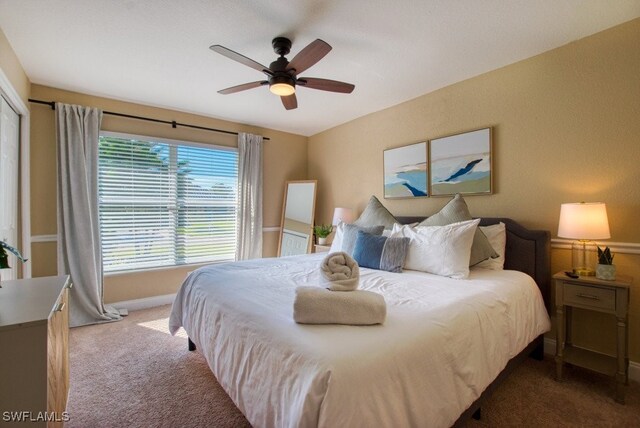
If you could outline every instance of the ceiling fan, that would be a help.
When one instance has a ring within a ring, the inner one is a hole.
[[[298,75],[314,65],[326,55],[332,48],[329,44],[320,39],[316,39],[303,49],[289,62],[285,57],[290,51],[292,43],[287,37],[277,37],[272,40],[273,49],[280,57],[268,67],[227,48],[220,45],[209,46],[211,50],[263,73],[267,75],[267,80],[257,81],[230,87],[217,92],[221,94],[230,94],[262,86],[268,85],[271,92],[279,96],[285,108],[289,110],[297,108],[297,99],[295,94],[296,86],[302,86],[307,88],[340,93],[351,93],[355,87],[353,84],[327,79],[308,77],[298,77]]]

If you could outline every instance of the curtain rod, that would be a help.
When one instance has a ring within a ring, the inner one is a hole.
[[[174,121],[170,121],[157,119],[140,116],[108,111],[103,111],[103,114],[127,118],[148,121],[157,123],[170,124],[172,128],[176,128],[179,126],[196,129],[215,132],[233,135],[238,135],[238,133],[236,132],[206,127],[182,123]],[[55,101],[46,101],[28,98],[28,101],[32,103],[41,104],[50,106],[52,110],[55,110]],[[267,137],[263,137],[263,140],[271,140]]]

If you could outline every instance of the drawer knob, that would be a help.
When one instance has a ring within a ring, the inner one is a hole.
[[[600,297],[594,295],[588,294],[578,293],[577,296],[579,297],[588,299],[593,300],[601,300]]]

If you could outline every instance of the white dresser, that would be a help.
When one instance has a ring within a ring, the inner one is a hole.
[[[68,275],[20,280],[2,281],[0,291],[0,424],[4,426],[55,427],[63,425],[69,385],[68,340],[69,322],[68,292],[71,285]]]

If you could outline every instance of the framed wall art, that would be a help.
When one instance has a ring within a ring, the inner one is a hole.
[[[429,146],[430,196],[451,196],[457,193],[466,194],[492,194],[492,138],[491,127],[472,131],[431,140]]]
[[[407,198],[424,197],[428,196],[427,173],[427,142],[418,143],[396,148],[385,150],[383,155],[384,183],[384,198]]]

